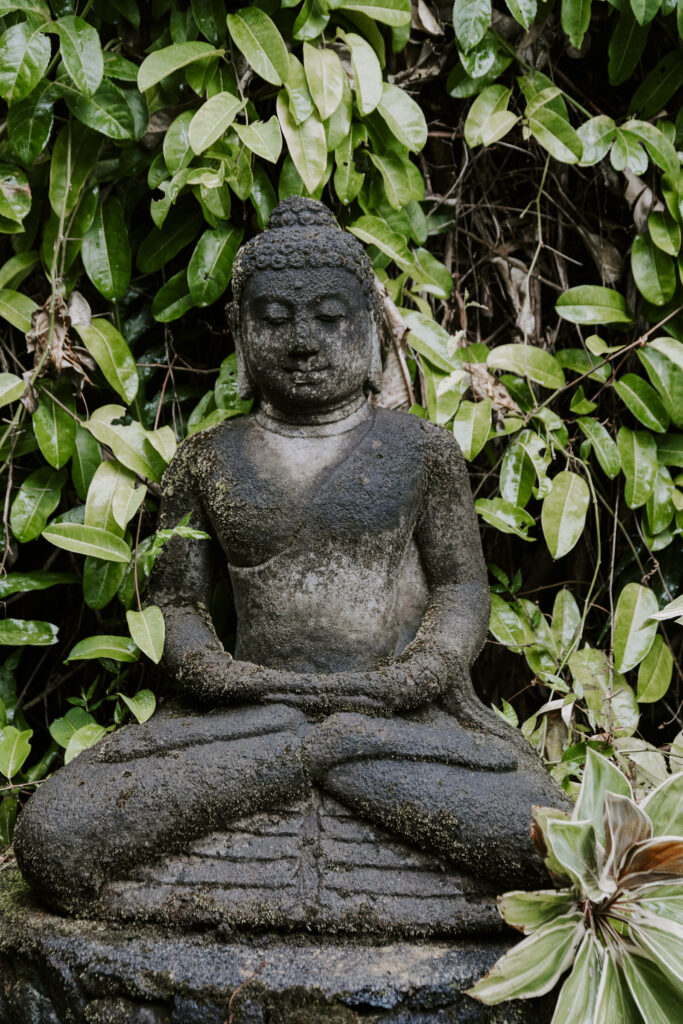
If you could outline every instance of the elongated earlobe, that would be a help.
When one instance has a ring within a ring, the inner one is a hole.
[[[383,369],[380,342],[378,332],[373,318],[372,321],[372,352],[368,372],[368,376],[365,382],[365,391],[377,394],[381,392],[383,385]]]
[[[225,310],[228,322],[235,346],[235,351],[237,367],[237,386],[240,399],[249,400],[256,396],[255,384],[246,364],[242,350],[242,345],[239,318],[238,303],[234,301],[226,305]]]

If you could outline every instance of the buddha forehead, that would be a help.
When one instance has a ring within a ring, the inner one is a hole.
[[[352,309],[362,309],[366,307],[364,289],[354,274],[342,267],[315,266],[304,268],[292,268],[255,270],[245,282],[244,297],[249,304],[261,304],[271,301],[284,302],[288,305],[314,305],[329,299],[336,299]]]

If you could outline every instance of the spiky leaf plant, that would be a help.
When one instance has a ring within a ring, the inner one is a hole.
[[[499,909],[506,922],[527,936],[507,954],[468,993],[485,1004],[540,996],[550,991],[571,968],[561,988],[552,1024],[680,1024],[683,1002],[683,773],[672,775],[639,805],[634,799],[629,781],[609,760],[590,749],[578,800],[571,816],[551,808],[534,808],[533,838],[555,883],[566,887],[533,892],[509,892],[499,899]]]

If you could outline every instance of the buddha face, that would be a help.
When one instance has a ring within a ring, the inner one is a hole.
[[[344,268],[321,268],[266,270],[254,272],[247,281],[241,303],[240,347],[245,366],[260,395],[275,407],[316,411],[332,409],[362,394],[369,375],[376,335],[364,293],[355,276]]]

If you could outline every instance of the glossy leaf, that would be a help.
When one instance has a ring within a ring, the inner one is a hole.
[[[86,272],[91,281],[102,295],[109,300],[121,299],[127,292],[131,274],[131,254],[127,236],[127,228],[122,206],[117,198],[111,196],[106,202],[98,206],[92,224],[84,236],[81,251],[81,255]]]
[[[322,120],[327,120],[334,113],[342,99],[344,80],[344,74],[338,55],[331,49],[314,47],[304,41],[303,48],[303,60],[309,91]]]
[[[30,753],[31,747],[30,741],[33,735],[33,730],[21,730],[9,725],[0,730],[0,773],[10,780],[20,771]],[[0,623],[0,635],[2,631],[2,623]]]
[[[631,255],[631,269],[636,283],[640,291],[649,302],[659,306],[665,305],[673,296],[676,286],[676,272],[674,263],[670,256],[655,245],[649,235],[637,235],[634,240]]]
[[[51,623],[39,620],[29,620],[9,618],[0,621],[0,646],[50,646],[56,644],[58,640],[58,626]]]
[[[89,324],[75,324],[75,329],[110,385],[125,402],[132,402],[138,391],[139,379],[135,361],[123,337],[109,321],[103,318],[92,319]]]
[[[614,647],[615,669],[619,672],[625,672],[637,666],[644,658],[652,646],[657,630],[656,622],[649,621],[651,615],[658,610],[657,598],[650,589],[636,583],[628,583],[619,594],[614,617]]]
[[[562,0],[561,11],[561,20],[562,28],[569,37],[570,42],[576,49],[580,49],[589,26],[591,14],[591,0]]]
[[[67,764],[77,756],[84,751],[95,745],[106,734],[107,730],[102,726],[95,722],[83,726],[77,730],[69,740],[64,755],[64,761]]]
[[[585,436],[591,443],[599,464],[605,474],[612,479],[617,476],[621,468],[621,459],[617,445],[604,426],[595,419],[583,417],[577,420],[578,425]]]
[[[590,492],[583,478],[570,471],[562,471],[553,478],[551,491],[543,501],[541,520],[544,536],[549,550],[554,559],[561,558],[573,549],[583,532],[590,499]]]
[[[607,758],[599,754],[589,747],[586,753],[586,765],[579,795],[573,815],[575,821],[589,821],[593,826],[597,840],[604,846],[605,842],[605,799],[608,792],[626,798],[632,798],[633,794],[629,782],[619,769]]]
[[[86,96],[93,96],[101,83],[104,71],[103,57],[98,32],[80,16],[68,15],[53,22],[49,29],[59,36],[61,56],[66,70],[79,91]]]
[[[342,37],[351,52],[351,63],[354,79],[354,90],[359,111],[364,116],[370,114],[377,106],[381,99],[382,93],[382,73],[380,64],[374,49],[367,40],[357,33],[342,33]]]
[[[453,421],[453,433],[466,459],[471,462],[480,452],[487,440],[491,426],[491,398],[478,402],[461,401]]]
[[[427,127],[424,115],[418,104],[403,90],[397,86],[384,82],[380,101],[376,109],[390,130],[399,142],[412,152],[419,152],[423,147],[427,138]]]
[[[236,123],[234,127],[240,139],[256,155],[272,163],[278,162],[282,147],[282,136],[277,118],[274,114],[267,122],[258,121],[247,125]]]
[[[593,285],[582,285],[568,290],[561,295],[556,304],[555,309],[562,318],[572,323],[590,325],[632,322],[633,317],[622,295],[615,290]]]
[[[25,382],[14,374],[10,373],[0,373],[0,407],[15,401],[23,396],[25,389]]]
[[[212,55],[219,55],[223,52],[216,49],[208,43],[199,41],[175,44],[155,51],[145,58],[140,66],[138,73],[138,87],[141,92],[145,92],[164,78],[198,60],[205,60]]]
[[[678,772],[670,777],[648,795],[643,804],[643,809],[652,822],[654,835],[659,836],[683,835],[683,773]]]
[[[153,693],[149,690],[141,690],[133,697],[129,697],[121,693],[119,695],[122,700],[134,716],[139,724],[142,724],[151,718],[156,709],[156,699]]]
[[[163,651],[165,635],[165,625],[162,611],[155,605],[150,605],[141,612],[127,611],[126,617],[131,636],[137,645],[156,665],[160,662]]]
[[[28,476],[19,489],[13,500],[10,510],[10,524],[13,534],[20,542],[25,543],[40,536],[50,516],[59,503],[61,491],[67,475],[65,470],[55,470],[50,467],[43,466]]]
[[[243,107],[243,102],[229,92],[221,92],[210,98],[194,115],[189,125],[188,135],[190,144],[195,154],[200,154],[206,150],[224,134],[232,123],[237,113]]]
[[[314,112],[302,123],[298,126],[292,118],[284,93],[279,92],[277,102],[277,116],[293,162],[308,191],[312,192],[318,187],[327,167],[327,147],[324,128],[322,123]]]
[[[491,18],[491,0],[455,0],[453,8],[453,25],[457,41],[461,50],[466,53],[480,42],[489,26]]]
[[[411,19],[410,0],[329,0],[329,7],[333,9],[340,9],[345,12],[354,13],[377,21],[395,28],[409,24]]]
[[[51,48],[49,39],[32,20],[24,20],[7,29],[0,37],[0,95],[9,105],[25,98],[35,89],[45,72],[50,58]]]
[[[501,532],[513,534],[524,540],[531,541],[535,538],[528,536],[528,529],[534,525],[534,519],[526,510],[503,498],[495,498],[493,499],[477,499],[476,504],[476,510],[483,520],[497,529]]]
[[[551,1024],[595,1024],[596,1019],[595,1014],[603,961],[603,950],[593,933],[587,932],[577,954],[572,971],[563,985],[558,998]]]
[[[67,463],[72,454],[75,442],[76,422],[74,415],[75,408],[71,386],[67,380],[63,378],[54,382],[44,382],[40,385],[38,406],[33,415],[32,423],[35,436],[44,457],[51,467],[59,469]]]
[[[548,352],[533,345],[517,344],[507,344],[495,347],[490,351],[487,361],[488,368],[504,370],[525,376],[544,387],[554,390],[563,386],[565,380],[563,371],[556,359]]]
[[[656,391],[641,377],[632,373],[626,373],[614,385],[615,390],[624,403],[641,423],[650,429],[663,434],[669,426],[669,416],[663,404]]]
[[[289,69],[288,54],[284,41],[272,19],[258,7],[250,6],[241,9],[233,14],[227,14],[228,29],[235,44],[259,76],[273,85],[281,85],[287,80]]]
[[[80,554],[96,557],[106,561],[121,562],[127,562],[131,560],[132,554],[130,547],[119,537],[100,527],[82,525],[75,523],[64,522],[47,526],[43,531],[42,536],[51,543],[60,548]]]
[[[209,305],[217,300],[223,294],[230,280],[234,258],[243,236],[243,230],[231,227],[220,227],[213,230],[205,231],[199,240],[188,265],[187,279],[192,300],[195,304],[201,307]]]
[[[645,504],[654,487],[657,471],[657,446],[652,435],[645,431],[633,431],[626,427],[621,427],[618,433],[617,442],[624,474],[626,478],[625,499],[629,508],[637,508]]]
[[[655,636],[652,647],[639,666],[637,686],[637,697],[639,704],[658,702],[667,692],[671,684],[673,669],[673,656],[670,649],[661,636]]]

